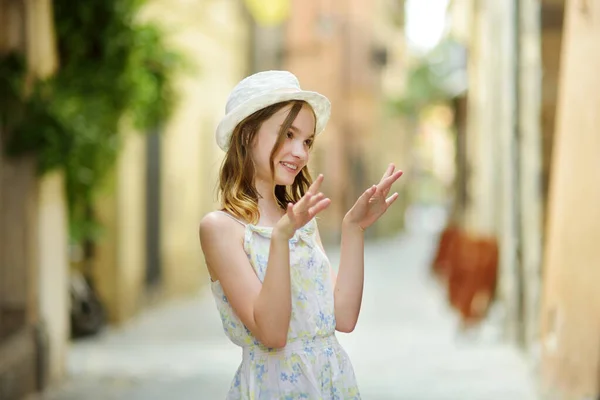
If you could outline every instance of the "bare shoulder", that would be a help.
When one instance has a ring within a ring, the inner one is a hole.
[[[201,242],[208,241],[217,240],[220,238],[225,238],[230,239],[233,237],[243,234],[244,227],[238,222],[221,212],[214,211],[205,215],[200,222],[199,229],[199,234]]]
[[[222,270],[225,266],[230,269],[237,263],[232,261],[240,258],[243,253],[243,248],[244,226],[230,217],[221,212],[214,211],[205,215],[200,222],[199,227],[199,234],[200,244],[209,273],[213,281],[219,280],[222,274]],[[231,245],[237,242],[239,246]]]

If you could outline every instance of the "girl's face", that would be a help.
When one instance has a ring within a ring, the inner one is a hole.
[[[313,142],[316,122],[310,105],[304,104],[295,119],[290,130],[284,133],[285,137],[280,147],[273,158],[274,174],[274,183],[272,179],[270,164],[270,156],[278,138],[279,132],[292,106],[291,104],[284,107],[268,119],[263,122],[258,132],[254,143],[252,155],[255,165],[257,179],[275,185],[292,185],[296,177],[307,164],[309,159],[309,152]]]

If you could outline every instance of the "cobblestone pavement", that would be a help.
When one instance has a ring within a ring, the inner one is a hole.
[[[531,370],[520,353],[513,347],[502,342],[493,326],[485,326],[476,337],[465,338],[457,333],[455,316],[447,309],[442,292],[428,275],[427,266],[434,248],[434,235],[423,231],[414,231],[394,238],[368,244],[366,251],[366,281],[363,307],[358,327],[352,334],[339,334],[339,339],[351,357],[364,400],[535,400]],[[241,358],[241,351],[225,338],[210,292],[206,290],[196,298],[171,303],[145,313],[122,329],[108,331],[92,339],[73,343],[69,359],[70,378],[67,382],[41,396],[44,400],[185,400],[189,399],[212,400],[223,399]],[[335,248],[328,251],[334,266],[338,258]]]

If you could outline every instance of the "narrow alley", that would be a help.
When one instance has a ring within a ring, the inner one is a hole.
[[[456,332],[456,320],[445,304],[442,292],[428,274],[428,264],[435,245],[435,234],[422,227],[383,241],[369,243],[365,254],[367,267],[364,303],[358,328],[351,334],[339,334],[340,340],[352,358],[364,400],[530,400],[535,399],[531,371],[513,346],[501,344],[496,327],[490,325],[473,335],[462,337]],[[223,399],[240,360],[240,351],[225,338],[209,291],[204,291],[198,298],[177,302],[146,312],[123,329],[108,331],[99,337],[73,344],[69,358],[69,379],[65,385],[46,394],[43,400],[94,400]],[[334,248],[328,253],[334,265],[338,257]]]

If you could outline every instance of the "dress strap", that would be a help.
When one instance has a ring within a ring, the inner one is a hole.
[[[244,227],[248,225],[247,224],[243,222],[229,213],[225,211],[221,210],[217,210],[217,212],[219,212],[227,216],[237,222],[244,226]]]

